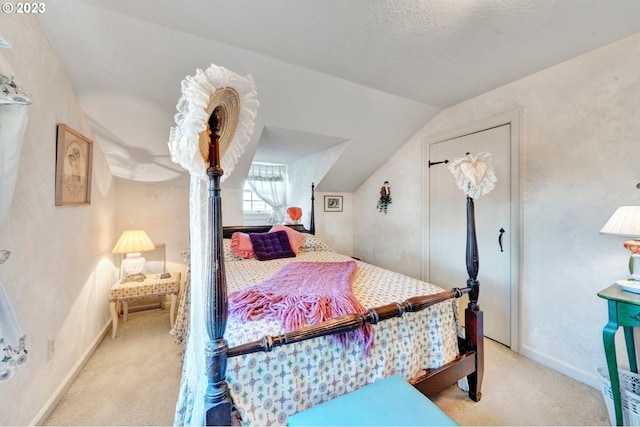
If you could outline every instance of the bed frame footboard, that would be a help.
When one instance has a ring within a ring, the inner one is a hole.
[[[352,313],[340,316],[317,324],[306,326],[290,332],[275,336],[266,336],[259,340],[231,348],[227,352],[228,357],[231,357],[258,352],[268,352],[277,347],[329,335],[351,332],[368,324],[375,324],[385,320],[400,317],[407,312],[418,312],[436,304],[453,298],[457,298],[471,291],[471,288],[454,288],[452,290],[424,296],[413,297],[401,303],[394,303],[370,309],[363,313]]]
[[[481,310],[474,311],[467,309],[465,313],[465,339],[459,338],[460,355],[454,360],[437,369],[424,369],[408,381],[428,397],[434,397],[462,378],[467,378],[469,390],[468,394],[470,399],[477,402],[481,399],[481,387],[483,378],[484,364],[483,321],[483,314]]]

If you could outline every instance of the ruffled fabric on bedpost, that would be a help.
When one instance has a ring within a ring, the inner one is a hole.
[[[249,141],[253,132],[257,107],[255,84],[251,76],[242,77],[224,68],[212,64],[206,71],[197,70],[196,75],[187,77],[182,82],[182,95],[177,105],[178,113],[175,117],[177,126],[172,128],[168,144],[173,161],[183,166],[190,174],[190,208],[191,296],[189,328],[184,358],[182,376],[174,421],[174,425],[196,425],[200,426],[205,424],[205,395],[208,383],[206,375],[205,348],[208,341],[205,322],[206,318],[205,306],[206,274],[205,270],[210,232],[207,217],[208,185],[206,170],[208,165],[201,156],[199,149],[200,133],[206,130],[209,117],[207,110],[211,97],[217,89],[232,88],[238,93],[240,101],[240,110],[237,127],[231,144],[225,152],[221,152],[221,165],[225,171],[222,181],[230,174]]]

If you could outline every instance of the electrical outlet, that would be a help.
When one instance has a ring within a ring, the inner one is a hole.
[[[55,337],[51,337],[47,342],[47,361],[49,361],[53,358],[55,351]]]

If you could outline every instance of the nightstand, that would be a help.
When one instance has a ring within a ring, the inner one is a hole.
[[[628,358],[630,369],[633,373],[638,373],[633,328],[640,326],[640,294],[623,291],[618,283],[613,285],[599,292],[597,296],[608,300],[608,314],[609,320],[603,330],[603,340],[608,369],[610,378],[617,425],[623,425],[621,402],[620,385],[615,345],[615,334],[619,327],[623,327]]]
[[[181,272],[176,273],[169,273],[169,277],[161,278],[161,274],[148,274],[143,281],[119,281],[111,287],[110,297],[109,302],[112,321],[112,339],[116,337],[118,324],[118,312],[117,307],[119,303],[123,303],[123,320],[126,321],[128,312],[127,305],[128,301],[151,297],[171,295],[170,322],[170,328],[173,327],[174,322],[177,298],[180,289],[181,279]]]

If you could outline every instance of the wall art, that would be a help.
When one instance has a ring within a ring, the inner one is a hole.
[[[68,126],[60,123],[57,128],[56,180],[55,191],[55,206],[90,204],[91,188],[92,164],[93,142]]]
[[[343,212],[343,196],[325,195],[324,198],[324,212]]]

